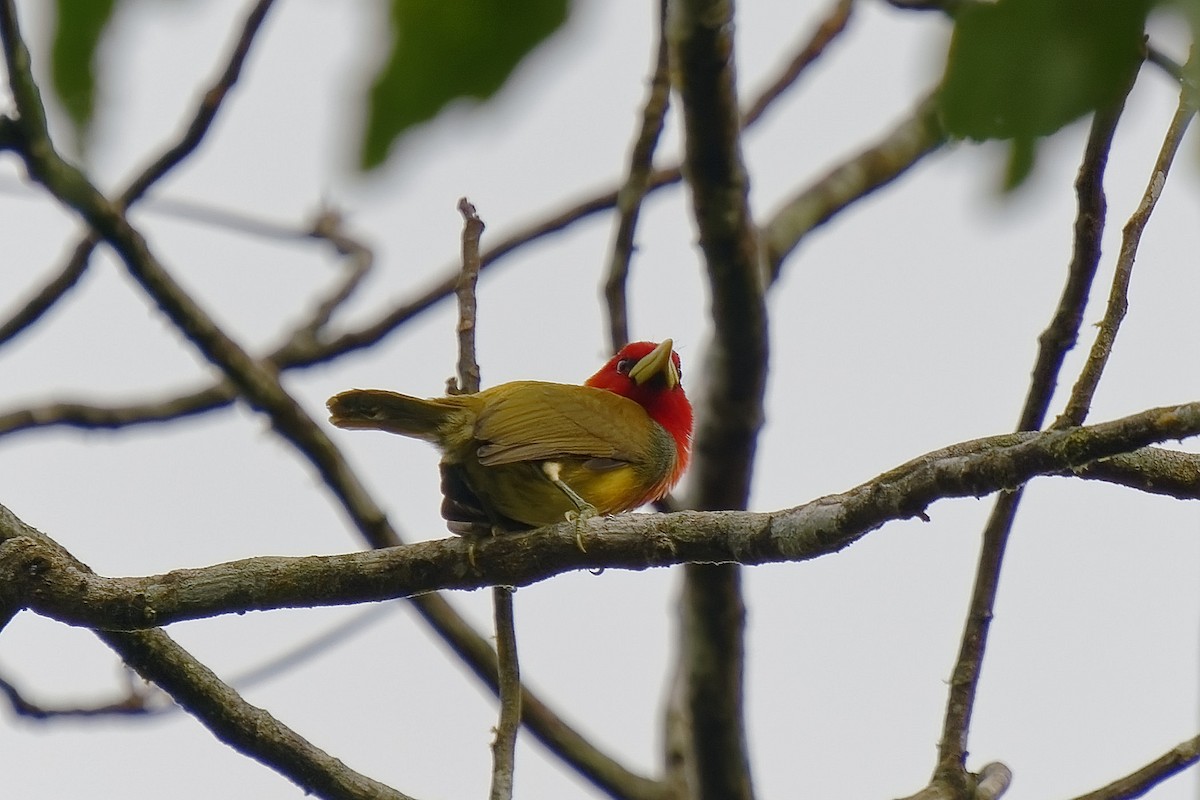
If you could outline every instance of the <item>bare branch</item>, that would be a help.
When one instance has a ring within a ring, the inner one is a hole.
[[[1007,434],[960,443],[925,454],[850,490],[776,512],[681,512],[673,514],[628,514],[589,521],[581,532],[586,552],[578,547],[574,522],[467,543],[460,536],[381,550],[326,556],[253,558],[200,569],[184,569],[145,578],[102,578],[91,573],[54,547],[48,548],[31,529],[0,505],[0,588],[9,607],[26,607],[68,624],[96,628],[132,630],[227,613],[387,600],[442,589],[475,589],[491,585],[524,586],[567,571],[604,568],[636,569],[692,562],[758,564],[808,560],[839,551],[890,521],[924,516],[930,503],[953,497],[979,496],[1020,486],[1036,476],[1071,475],[1083,467],[1160,441],[1200,435],[1199,402],[1157,409],[1077,429]]]
[[[711,291],[714,335],[705,366],[707,381],[698,402],[688,505],[703,509],[741,509],[747,502],[758,436],[762,423],[768,354],[764,280],[758,238],[748,203],[748,179],[740,148],[741,127],[734,70],[733,3],[729,0],[673,0],[669,6],[667,29],[672,82],[680,98],[684,131],[684,173],[687,179]],[[694,782],[690,793],[700,799],[750,800],[753,796],[744,721],[744,610],[740,592],[740,568],[732,564],[690,564],[684,572],[678,681],[689,736],[684,771]]]
[[[1135,771],[1101,788],[1075,798],[1075,800],[1129,800],[1142,796],[1163,781],[1200,762],[1200,735],[1180,744],[1154,761]]]
[[[521,691],[519,662],[517,653],[512,588],[503,585],[493,587],[494,622],[496,634],[496,667],[499,704],[499,716],[492,745],[493,764],[490,800],[512,800],[515,765],[515,748],[521,717]],[[485,227],[474,206],[464,197],[459,200],[457,207],[464,221],[461,237],[462,265],[456,292],[458,303],[458,355],[457,381],[450,387],[453,393],[472,394],[480,391],[480,367],[476,357],[475,335],[477,324],[477,305],[476,290],[480,268],[480,239]]]
[[[774,282],[781,274],[783,262],[809,233],[849,206],[896,179],[925,156],[942,146],[945,140],[934,99],[932,94],[920,102],[911,114],[875,144],[849,158],[785,202],[762,227],[762,238],[770,281]]]
[[[464,197],[459,200],[457,207],[464,220],[462,235],[462,264],[456,290],[459,311],[458,324],[458,341],[459,349],[457,393],[476,393],[480,391],[480,368],[476,358],[475,337],[477,313],[476,289],[480,268],[480,239],[485,227],[474,206]]]
[[[1042,427],[1055,389],[1065,356],[1076,344],[1085,308],[1099,264],[1107,204],[1103,186],[1104,173],[1116,128],[1125,104],[1126,91],[1111,107],[1097,111],[1093,119],[1082,162],[1075,183],[1077,210],[1074,226],[1074,249],[1062,295],[1050,323],[1038,338],[1039,352],[1032,372],[1031,383],[1018,424],[1018,430],[1035,430]]]
[[[246,58],[268,12],[274,0],[258,0],[244,22],[225,67],[213,84],[204,94],[182,138],[146,167],[119,196],[118,203],[127,208],[143,197],[150,187],[195,151],[207,133],[229,93],[239,78]],[[78,282],[86,270],[91,254],[99,240],[95,233],[88,233],[76,246],[67,264],[29,299],[22,303],[14,314],[0,326],[0,346],[35,323]]]
[[[629,342],[628,316],[626,286],[635,244],[635,234],[642,204],[649,188],[654,152],[663,128],[670,97],[670,82],[668,52],[665,30],[668,0],[659,0],[658,35],[654,70],[649,82],[649,91],[642,110],[642,123],[630,155],[625,182],[617,194],[617,224],[614,234],[604,292],[608,309],[611,348],[614,354]]]
[[[284,775],[306,791],[337,800],[364,800],[379,798],[408,800],[407,796],[355,772],[316,747],[262,709],[250,704],[160,630],[152,629],[124,632],[97,628],[95,633],[122,657],[130,667],[171,696],[174,701],[212,731],[217,738]],[[73,574],[85,582],[98,579],[91,570],[58,545],[0,505],[0,549],[11,548],[39,554],[22,568],[27,569],[41,563],[56,571]],[[13,26],[15,18],[9,0],[0,0],[0,28]],[[0,587],[0,605],[10,609],[20,602],[11,585]]]
[[[160,713],[174,707],[153,700],[167,697],[153,691],[139,691],[132,684],[128,693],[116,700],[92,705],[50,706],[30,701],[17,686],[8,680],[0,678],[0,691],[6,698],[13,712],[19,716],[39,720],[47,720],[63,718],[90,718],[116,716],[142,716]]]
[[[352,770],[340,761],[317,748],[264,710],[250,704],[159,629],[131,632],[97,631],[98,636],[145,678],[162,688],[218,738],[243,753],[253,754],[254,758],[290,779],[304,790],[326,798],[365,800],[410,800],[408,796]]]
[[[836,0],[832,8],[783,69],[760,93],[742,115],[742,125],[745,129],[758,121],[780,96],[793,86],[807,68],[826,52],[827,48],[844,32],[850,18],[854,0]]]
[[[1096,112],[1076,182],[1077,204],[1074,251],[1063,292],[1051,322],[1039,338],[1039,351],[1017,430],[1033,430],[1042,427],[1067,350],[1074,346],[1099,259],[1105,208],[1103,177],[1113,136],[1134,80],[1131,76],[1119,98],[1108,108]],[[934,782],[957,786],[966,782],[967,741],[1006,547],[1023,493],[1021,487],[1000,494],[984,527],[972,593],[948,693]]]
[[[1066,408],[1055,423],[1056,426],[1080,425],[1086,417],[1128,305],[1128,290],[1134,262],[1142,235],[1164,187],[1172,162],[1188,126],[1196,112],[1200,98],[1200,90],[1184,82],[1178,105],[1153,168],[1140,204],[1123,229],[1122,241],[1106,311],[1085,367],[1074,387]]]

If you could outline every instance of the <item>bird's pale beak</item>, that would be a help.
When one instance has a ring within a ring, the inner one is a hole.
[[[643,385],[658,375],[662,376],[668,389],[674,389],[679,383],[679,374],[676,368],[673,357],[673,340],[665,339],[649,353],[640,359],[629,371],[629,376],[637,385]]]

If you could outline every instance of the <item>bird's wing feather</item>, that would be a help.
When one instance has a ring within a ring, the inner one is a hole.
[[[502,392],[485,404],[476,422],[475,437],[482,443],[478,450],[480,465],[488,466],[525,461],[540,461],[572,456],[630,462],[638,461],[640,449],[653,434],[654,423],[639,404],[609,391],[589,387],[528,381],[521,383],[521,392]]]

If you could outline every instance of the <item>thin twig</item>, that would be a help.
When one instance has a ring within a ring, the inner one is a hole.
[[[515,765],[515,747],[521,719],[521,688],[515,629],[514,600],[514,588],[507,586],[496,586],[492,589],[496,638],[497,661],[499,676],[499,717],[492,746],[493,758],[493,770],[490,800],[512,800]]]
[[[900,177],[924,157],[941,147],[945,141],[934,93],[917,104],[911,113],[878,141],[835,166],[817,180],[783,202],[762,227],[762,238],[769,279],[773,283],[781,275],[784,262],[809,233],[851,205]]]
[[[318,214],[310,233],[311,237],[329,242],[338,254],[342,256],[347,267],[343,278],[325,298],[317,304],[311,317],[293,333],[293,338],[306,337],[315,340],[319,332],[329,321],[336,309],[349,299],[372,268],[374,261],[374,253],[368,246],[346,232],[342,215],[331,208],[325,208]]]
[[[744,129],[756,123],[777,99],[795,84],[807,68],[825,53],[830,44],[844,32],[851,16],[854,0],[836,0],[834,5],[780,73],[759,94],[742,115],[742,125]]]
[[[493,743],[493,767],[490,800],[512,800],[515,765],[515,746],[521,719],[521,685],[516,643],[512,587],[496,585],[493,589],[494,620],[496,635],[496,664],[498,680],[499,716]],[[480,270],[480,239],[485,227],[474,206],[464,197],[459,200],[457,207],[463,218],[461,245],[462,267],[456,290],[458,304],[458,360],[456,393],[472,394],[481,390],[481,374],[476,355],[477,303],[476,289]]]
[[[127,208],[142,198],[149,188],[195,151],[207,133],[229,93],[239,78],[246,58],[268,12],[274,0],[258,0],[246,18],[225,67],[212,85],[204,94],[183,136],[137,175],[118,197],[117,202]],[[79,241],[66,265],[17,309],[0,327],[0,346],[34,324],[77,283],[87,269],[91,254],[100,239],[94,232],[90,232]]]
[[[481,267],[480,250],[480,241],[485,225],[470,202],[464,197],[458,201],[457,207],[464,220],[461,245],[461,267],[456,289],[458,305],[458,363],[457,367],[458,393],[471,394],[479,392],[481,388],[481,374],[476,355],[476,337],[477,309],[476,288]]]
[[[1128,291],[1134,263],[1143,232],[1162,192],[1175,155],[1189,124],[1197,111],[1200,89],[1184,82],[1179,101],[1140,203],[1125,225],[1106,311],[1084,368],[1075,385],[1065,409],[1054,424],[1059,428],[1080,425],[1086,417],[1128,306]]]
[[[135,684],[130,684],[130,691],[116,700],[90,705],[50,706],[29,700],[21,690],[9,680],[0,678],[0,692],[7,700],[12,711],[18,716],[39,720],[93,718],[115,716],[144,716],[156,714],[176,708],[168,702],[161,702],[167,695],[158,692],[139,690]]]
[[[1075,183],[1077,202],[1072,260],[1068,266],[1067,278],[1057,307],[1048,326],[1038,337],[1038,354],[1031,375],[1031,382],[1016,430],[1038,430],[1043,425],[1067,354],[1077,343],[1085,309],[1100,262],[1102,238],[1106,220],[1107,202],[1102,184],[1117,125],[1124,109],[1126,92],[1109,108],[1099,110],[1093,118],[1081,165]]]
[[[1101,788],[1078,797],[1074,800],[1130,800],[1144,795],[1161,782],[1200,762],[1200,735],[1176,746],[1166,753],[1143,767]]]
[[[668,0],[660,0],[659,7],[655,64],[642,112],[641,126],[630,154],[625,182],[617,196],[617,223],[614,233],[604,291],[608,312],[610,345],[614,353],[629,342],[627,294],[626,289],[630,265],[635,247],[635,234],[641,208],[649,186],[654,152],[662,132],[670,96],[669,64],[665,28]]]
[[[1084,310],[1098,264],[1106,203],[1103,188],[1103,177],[1115,130],[1133,81],[1132,77],[1118,100],[1095,115],[1076,182],[1077,206],[1074,252],[1068,268],[1067,280],[1052,320],[1039,339],[1039,353],[1018,425],[1018,431],[1036,430],[1042,427],[1066,353],[1076,342]],[[1021,487],[999,495],[984,527],[971,599],[950,684],[933,782],[958,787],[966,782],[967,741],[1006,547],[1023,493]]]

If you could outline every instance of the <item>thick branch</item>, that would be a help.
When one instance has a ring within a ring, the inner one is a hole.
[[[105,199],[78,170],[58,157],[48,136],[37,90],[29,70],[29,58],[16,26],[16,18],[11,3],[2,1],[0,23],[14,96],[22,116],[15,122],[22,155],[31,176],[64,203],[75,209],[117,252],[129,270],[171,320],[226,377],[226,382],[254,407],[268,414],[274,427],[314,464],[367,541],[377,548],[397,544],[400,539],[324,433],[282,387],[277,376],[279,364],[255,360],[230,339],[180,287],[153,256],[141,235],[128,224],[120,206]],[[585,741],[540,702],[528,703],[538,713],[525,716],[539,738],[600,786],[623,790],[630,797],[654,796],[654,784],[628,771]],[[414,597],[416,609],[456,651],[473,655],[469,665],[495,690],[495,652],[439,597]],[[219,395],[232,390],[220,385],[209,391]],[[280,355],[280,361],[299,357],[289,351]]]
[[[264,710],[250,704],[160,630],[115,631],[97,630],[98,635],[144,678],[154,683],[224,742],[281,773],[309,793],[337,800],[409,800],[408,796],[352,770],[337,759],[320,750]],[[97,578],[92,571],[43,534],[19,520],[0,505],[0,550],[11,547],[41,554],[16,568],[24,572],[24,579],[35,579],[40,568],[74,576],[83,583]],[[0,608],[8,614],[20,603],[15,583],[0,586]],[[45,590],[34,589],[35,596]]]
[[[249,754],[289,778],[305,791],[326,798],[362,800],[411,800],[408,796],[352,770],[340,761],[317,748],[264,710],[250,704],[159,629],[133,632],[99,631],[99,636],[143,677],[167,691],[179,704],[211,730],[215,736],[241,752]]]
[[[764,281],[757,233],[748,204],[748,179],[740,148],[741,119],[736,92],[732,0],[672,0],[668,8],[667,33],[672,82],[681,100],[684,134],[684,168],[711,290],[714,336],[705,366],[706,382],[699,397],[688,505],[704,509],[743,509],[748,499],[758,434],[762,424],[768,353]],[[672,695],[682,701],[688,737],[683,767],[699,799],[748,800],[753,797],[743,706],[743,624],[739,568],[735,565],[692,564],[685,570],[681,609],[680,690]]]
[[[683,512],[672,514],[629,514],[589,521],[581,536],[587,551],[579,549],[573,522],[471,543],[457,537],[368,552],[295,558],[263,557],[142,578],[104,578],[86,571],[58,549],[38,540],[16,517],[0,505],[0,579],[9,606],[22,605],[69,624],[98,628],[134,630],[219,614],[268,609],[344,604],[404,597],[440,589],[475,589],[496,584],[524,586],[570,570],[611,568],[636,569],[691,562],[756,564],[806,560],[839,551],[889,521],[924,516],[929,505],[940,499],[982,495],[1019,486],[1038,475],[1072,474],[1096,461],[1143,448],[1151,442],[1200,435],[1200,403],[1157,409],[1076,430],[1001,435],[962,443],[923,455],[851,490],[777,512]]]

